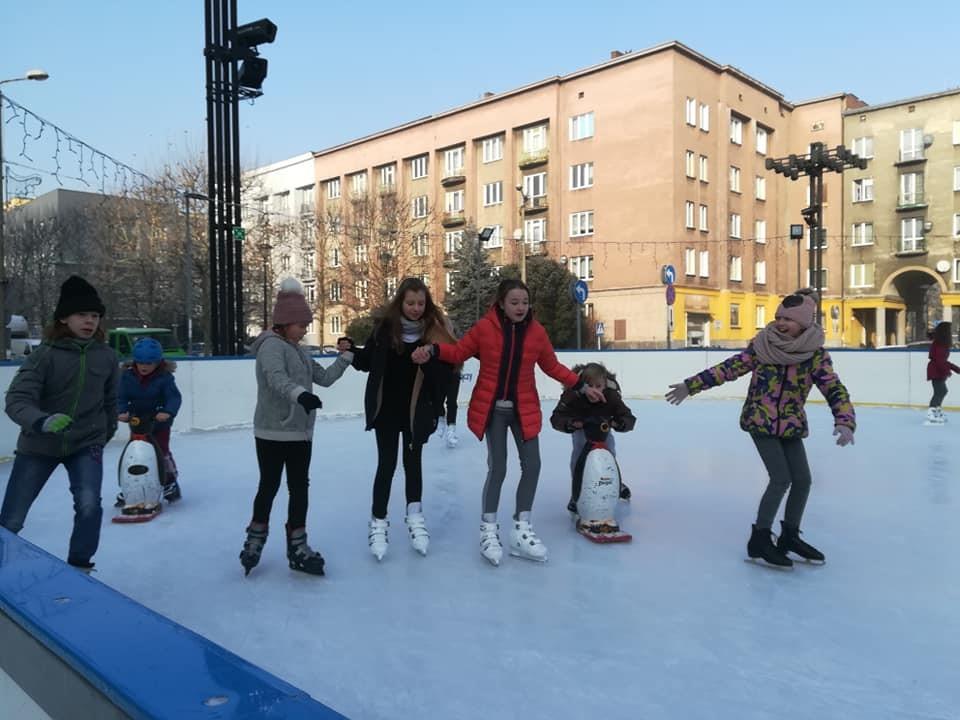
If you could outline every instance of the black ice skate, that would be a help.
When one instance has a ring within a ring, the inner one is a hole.
[[[175,480],[163,486],[163,496],[170,504],[181,499],[182,495],[177,481]]]
[[[122,492],[117,494],[114,504],[114,508],[123,508],[126,504],[123,493]]]
[[[245,572],[245,576],[249,575],[250,571],[259,563],[262,551],[268,535],[268,529],[265,524],[255,528],[252,523],[247,529],[247,537],[245,541],[239,557]]]
[[[305,528],[299,528],[291,531],[288,526],[287,554],[289,565],[291,569],[323,577],[325,563],[324,559],[320,553],[315,551],[308,546]]]
[[[778,569],[791,569],[794,563],[772,542],[772,531],[768,528],[759,528],[754,524],[752,528],[752,533],[747,548],[749,558],[754,561]]]
[[[625,483],[621,482],[620,490],[619,494],[619,498],[626,501],[630,500],[632,496],[632,493],[630,489]]]
[[[791,552],[808,562],[814,564],[825,564],[825,555],[816,548],[802,540],[800,537],[801,532],[798,527],[789,525],[782,521],[781,522],[782,531],[777,543],[777,547],[785,556]]]

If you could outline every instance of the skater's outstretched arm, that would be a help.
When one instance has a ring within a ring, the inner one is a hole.
[[[312,367],[313,382],[323,387],[329,387],[341,377],[347,368],[351,366],[351,358],[347,358],[350,353],[343,353],[329,366],[325,368],[315,361],[311,361]]]
[[[753,371],[757,365],[757,356],[751,344],[745,350],[730,357],[718,364],[704,370],[681,383],[670,385],[671,390],[666,394],[666,399],[673,404],[679,404],[687,397],[707,389],[721,385],[726,382],[734,380]]]

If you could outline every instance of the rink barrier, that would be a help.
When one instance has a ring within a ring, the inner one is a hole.
[[[183,404],[174,424],[174,432],[219,430],[251,426],[256,402],[256,386],[253,357],[238,358],[189,358],[179,360],[175,376],[183,397]],[[849,390],[854,404],[925,408],[930,396],[930,386],[926,379],[927,351],[830,349],[836,370]],[[617,374],[625,398],[663,398],[668,386],[721,361],[735,353],[735,349],[696,349],[673,350],[603,350],[559,351],[558,358],[568,366],[598,360]],[[317,437],[322,437],[322,420],[362,415],[364,390],[368,374],[349,369],[333,386],[313,388],[324,404],[318,412]],[[746,377],[710,390],[703,398],[711,400],[743,399],[750,378]],[[19,430],[5,414],[0,413],[0,460],[12,456]],[[476,377],[477,361],[471,358],[465,365],[459,398],[462,405],[467,402]],[[537,385],[543,400],[556,400],[562,387],[537,369]],[[7,388],[18,366],[15,362],[0,363],[0,387]],[[325,367],[334,361],[335,354],[315,357]],[[948,395],[945,410],[960,409],[949,404],[959,393]],[[821,396],[815,390],[810,397],[811,402],[821,402]],[[116,442],[126,439],[122,426]]]
[[[211,720],[345,720],[344,716],[312,699],[308,694],[171,620],[143,606],[0,527],[0,718],[70,720],[77,718]]]

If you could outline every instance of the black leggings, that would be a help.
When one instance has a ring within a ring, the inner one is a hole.
[[[454,372],[446,390],[445,402],[446,410],[446,423],[448,426],[456,424],[457,416],[457,405],[460,382],[460,373]]]
[[[947,393],[947,385],[945,379],[933,379],[931,381],[933,388],[933,394],[928,407],[940,407]]]
[[[422,444],[413,443],[409,431],[395,426],[375,426],[375,431],[378,454],[378,464],[374,481],[372,513],[375,518],[382,519],[386,518],[393,477],[396,469],[399,440],[403,438],[402,460],[405,477],[406,503],[421,502],[422,496]]]
[[[282,471],[286,465],[287,484],[289,493],[288,524],[292,530],[305,527],[308,504],[309,468],[312,450],[312,443],[308,441],[277,441],[255,438],[260,477],[258,491],[254,501],[253,522],[257,523],[268,524],[273,501],[280,487]]]

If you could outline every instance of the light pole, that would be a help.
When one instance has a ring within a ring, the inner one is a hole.
[[[525,234],[525,213],[528,200],[528,196],[524,190],[523,185],[517,185],[516,189],[521,195],[522,200],[519,212],[520,218],[520,226],[514,235],[516,240],[520,242],[520,265],[521,281],[526,284],[526,250],[524,234]]]
[[[187,330],[187,353],[192,355],[193,343],[193,327],[192,323],[193,303],[193,277],[194,273],[193,256],[193,249],[190,218],[190,200],[205,201],[210,200],[207,196],[200,193],[187,191],[183,193],[185,208],[186,225],[185,230],[185,310]]]
[[[273,248],[266,236],[257,247],[261,251],[262,263],[262,283],[263,305],[263,329],[269,328],[268,319],[268,303],[269,299],[268,288],[268,261]]]
[[[5,263],[4,219],[6,199],[5,192],[5,171],[3,163],[3,147],[2,143],[3,129],[3,121],[2,117],[3,101],[2,91],[0,91],[0,325],[6,326],[7,322],[6,316],[7,312],[6,307],[7,281]],[[46,71],[39,69],[34,69],[26,72],[23,77],[0,80],[0,85],[8,83],[23,81],[45,81],[49,76]],[[8,346],[6,328],[0,326],[0,360],[6,360]]]
[[[479,320],[480,312],[481,272],[483,244],[489,241],[495,231],[495,227],[489,226],[485,226],[478,234],[477,239],[475,281],[476,285],[475,298],[476,305],[475,322]]]

